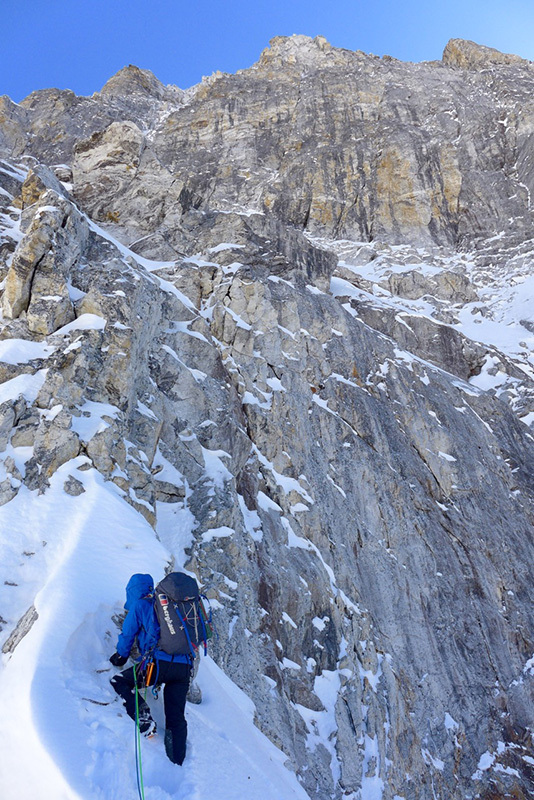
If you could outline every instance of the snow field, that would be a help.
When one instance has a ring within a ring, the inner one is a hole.
[[[142,516],[122,500],[113,485],[105,482],[95,469],[79,470],[86,460],[80,457],[63,465],[52,477],[50,488],[42,496],[24,489],[9,503],[0,508],[0,561],[5,582],[0,588],[0,609],[9,619],[1,634],[2,644],[32,602],[39,617],[12,653],[3,655],[0,673],[0,795],[3,800],[118,800],[137,797],[134,746],[135,727],[108,682],[115,671],[107,659],[115,649],[118,630],[111,617],[122,611],[126,583],[133,572],[150,572],[157,581],[162,575],[171,555]],[[202,658],[198,679],[204,695],[201,706],[187,706],[186,713],[189,723],[188,755],[182,768],[173,765],[165,755],[163,740],[164,723],[162,698],[148,697],[161,735],[141,742],[146,800],[239,800],[256,796],[269,800],[307,800],[294,774],[284,767],[285,756],[254,727],[254,705],[209,658]],[[172,515],[170,506],[161,523],[161,538],[181,551],[189,540],[194,520],[188,512]],[[82,482],[86,492],[76,497],[65,494],[63,484],[70,474]]]

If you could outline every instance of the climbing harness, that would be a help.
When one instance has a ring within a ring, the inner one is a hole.
[[[146,701],[147,694],[149,686],[152,686],[152,693],[155,699],[158,700],[158,688],[157,684],[159,675],[159,661],[153,657],[153,648],[144,655],[139,664],[139,671],[140,673],[144,671],[144,700]],[[156,673],[154,680],[152,680],[155,669]]]

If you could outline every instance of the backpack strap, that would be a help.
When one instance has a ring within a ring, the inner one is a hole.
[[[196,653],[190,637],[189,632],[187,628],[187,625],[180,612],[178,608],[177,604],[175,604],[175,609],[178,616],[183,626],[183,629],[185,633],[191,653],[192,657],[194,658],[196,657]]]
[[[205,619],[203,614],[201,612],[201,615],[206,635],[205,641],[207,641],[207,634],[206,621],[209,626],[211,636],[215,635],[216,639],[219,639],[219,635],[217,629],[213,620],[211,603],[208,597],[204,594],[200,594],[199,596],[201,603],[201,610],[205,611],[205,607],[201,600],[206,600],[208,608],[208,613]]]
[[[207,656],[207,632],[206,625],[204,620],[204,616],[200,607],[200,596],[196,601],[198,616],[200,618],[202,629],[203,635],[204,655]]]

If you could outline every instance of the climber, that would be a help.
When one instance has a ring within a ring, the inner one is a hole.
[[[165,748],[167,755],[172,762],[179,765],[183,763],[186,752],[187,724],[184,713],[193,662],[193,655],[183,654],[170,655],[158,647],[160,628],[154,607],[154,582],[149,574],[134,574],[127,583],[125,608],[128,612],[118,639],[117,650],[110,658],[111,663],[118,668],[126,664],[136,637],[141,657],[136,668],[132,667],[114,676],[110,681],[113,687],[123,700],[128,714],[134,721],[136,717],[136,701],[134,689],[142,680],[140,672],[145,668],[149,678],[147,685],[164,684],[165,736]],[[152,718],[149,706],[143,698],[138,696],[138,712],[139,730],[146,738],[156,734],[156,723]]]

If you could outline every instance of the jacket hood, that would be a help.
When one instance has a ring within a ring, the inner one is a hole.
[[[126,602],[124,608],[128,611],[136,601],[152,593],[154,589],[154,583],[152,577],[148,574],[134,574],[130,579],[126,588]]]

